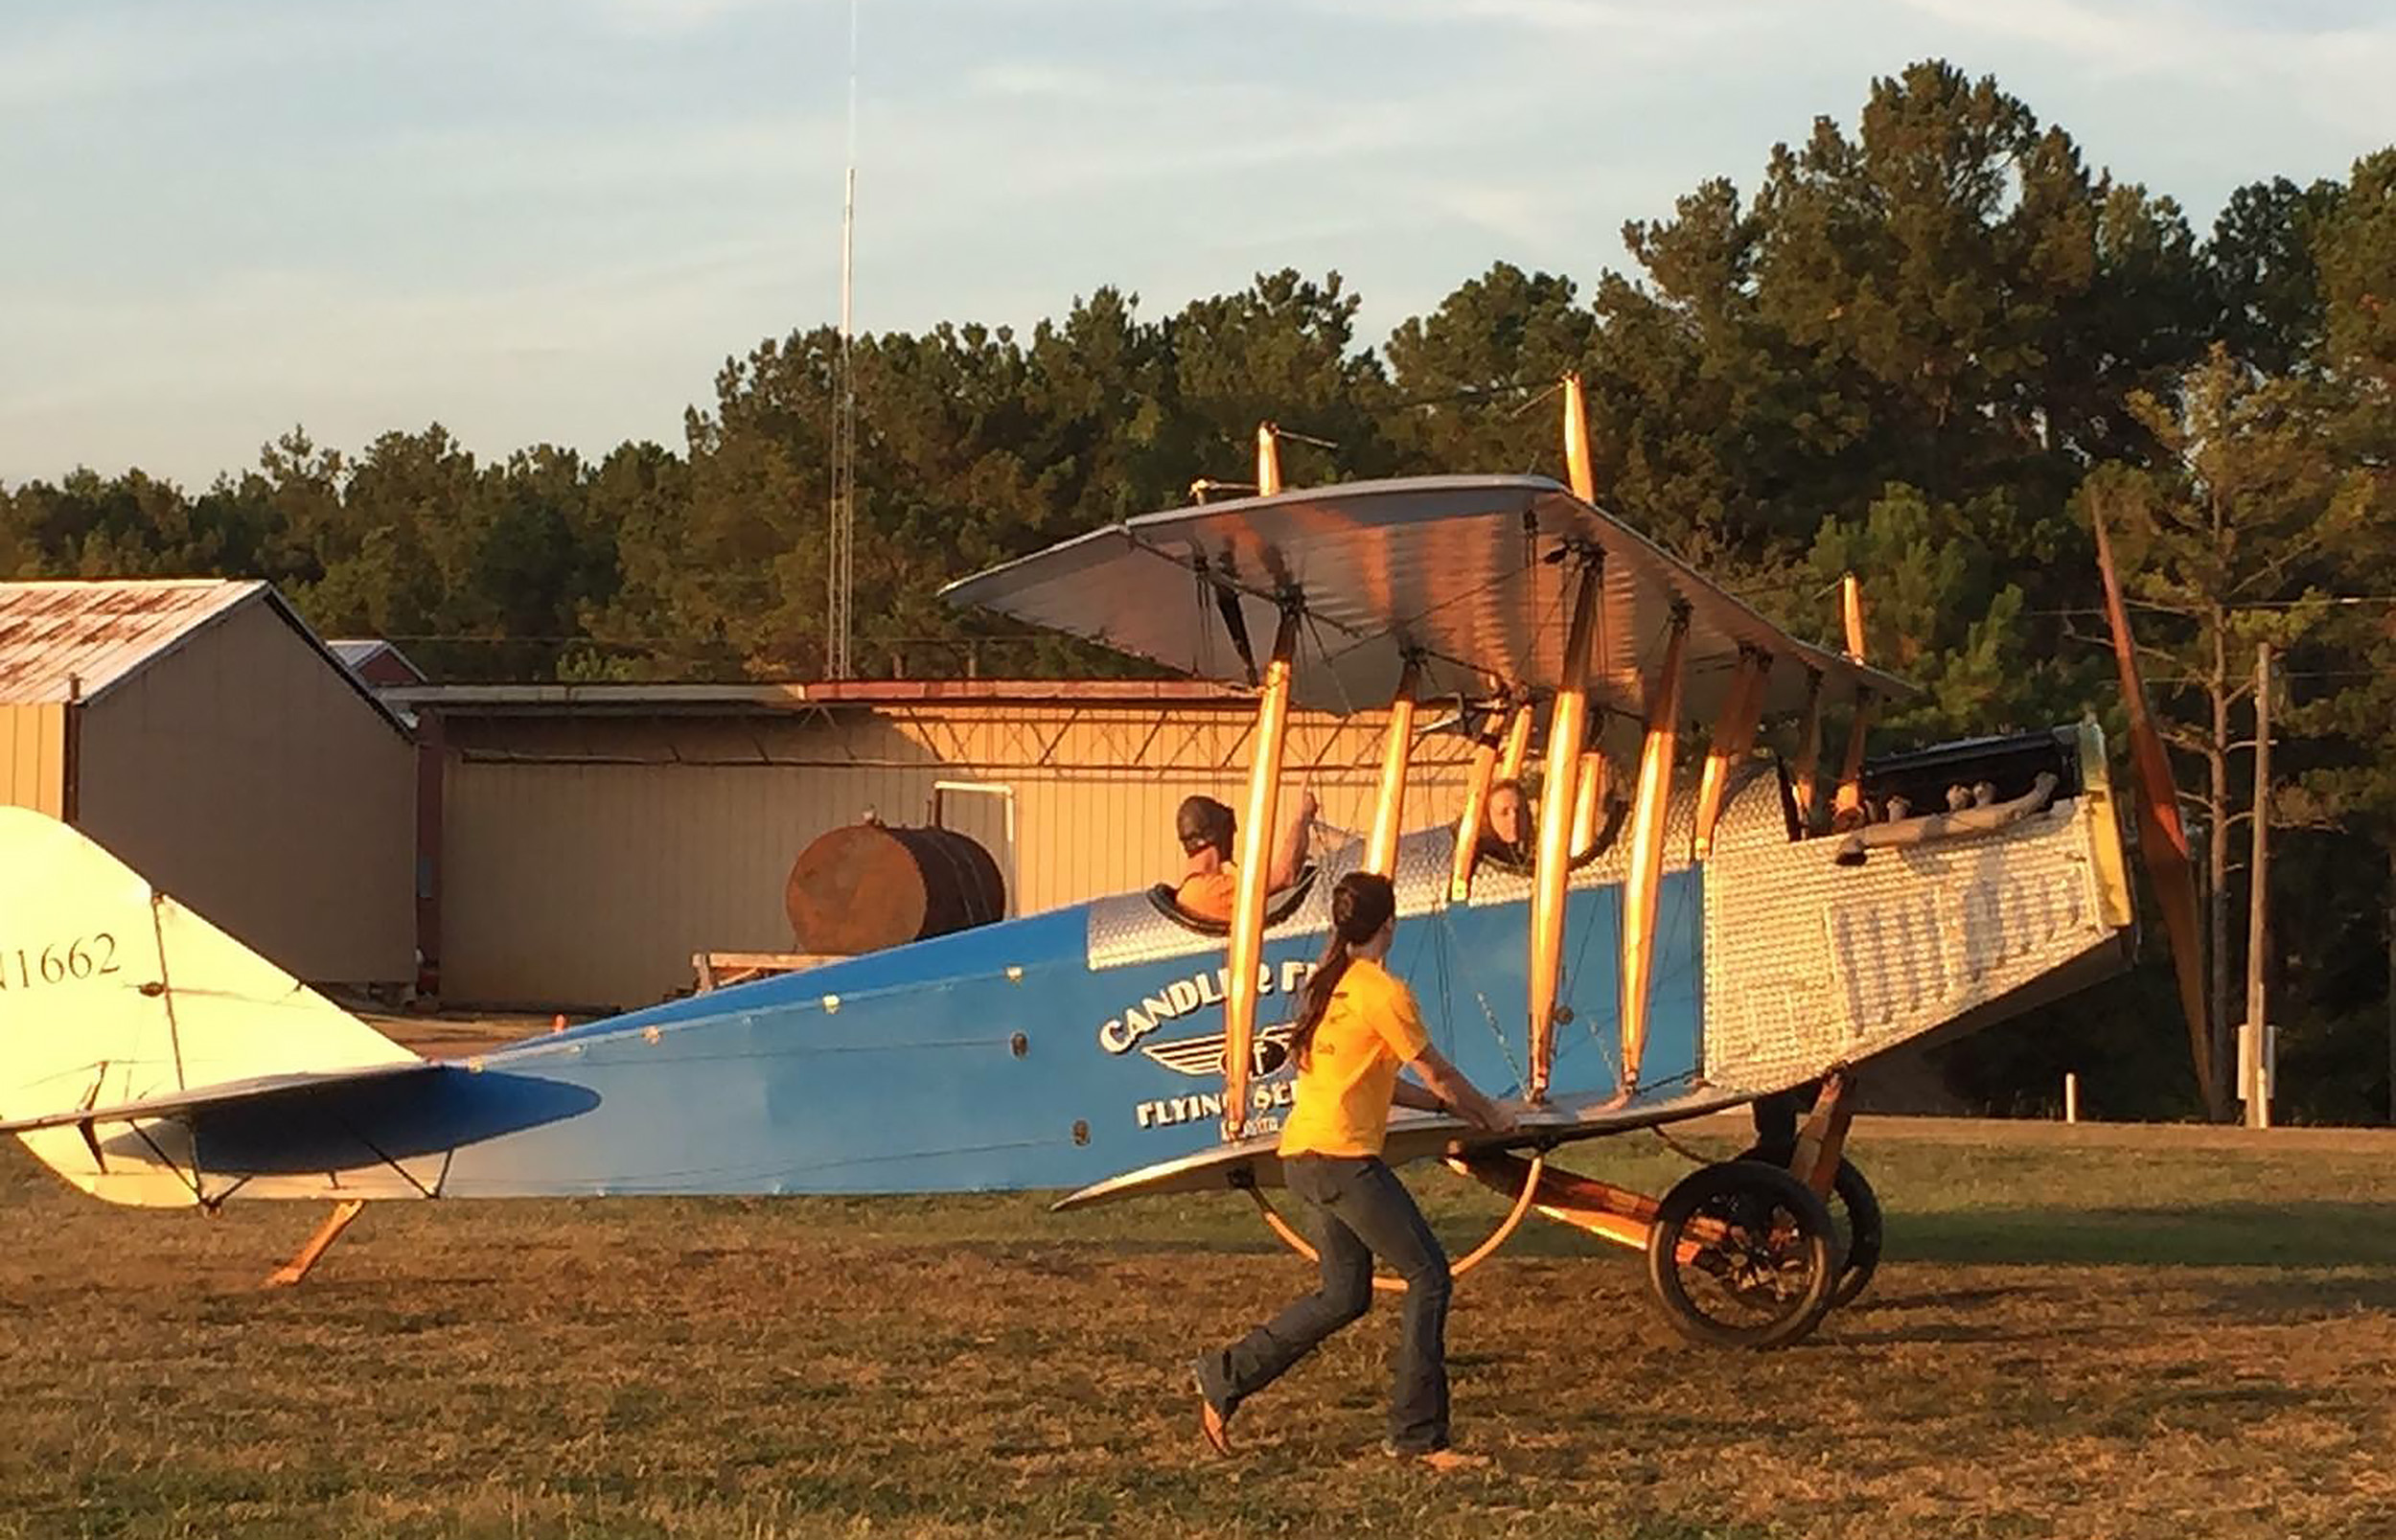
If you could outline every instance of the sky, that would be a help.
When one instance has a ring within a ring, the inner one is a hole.
[[[716,372],[765,337],[837,318],[849,53],[849,0],[8,0],[0,8],[0,483],[135,465],[197,489],[296,424],[337,448],[438,420],[484,457],[546,441],[599,454],[629,437],[680,446],[684,407],[712,402]],[[1773,144],[1804,138],[1818,114],[1853,127],[1872,80],[1933,56],[1997,81],[2077,139],[2088,163],[2178,199],[2201,231],[2235,187],[2267,176],[2342,176],[2357,156],[2396,140],[2396,10],[2377,0],[858,0],[856,310],[861,330],[919,329],[943,319],[1027,326],[1105,284],[1135,291],[1151,316],[1244,285],[1260,269],[1338,270],[1361,295],[1367,342],[1500,260],[1581,281],[1631,265],[1619,233],[1715,174],[1753,191]]]

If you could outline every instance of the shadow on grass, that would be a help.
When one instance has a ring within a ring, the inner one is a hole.
[[[2220,1204],[2193,1207],[2075,1208],[1997,1208],[1916,1215],[1891,1214],[1887,1222],[1887,1253],[1892,1260],[1993,1265],[2011,1264],[2209,1267],[2396,1267],[2396,1231],[2384,1206],[2340,1202]]]

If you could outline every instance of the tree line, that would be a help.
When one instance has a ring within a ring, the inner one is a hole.
[[[2396,146],[2361,157],[2343,179],[2252,181],[2200,233],[2172,197],[2089,168],[2073,137],[1989,80],[1932,60],[1875,82],[1852,127],[1826,118],[1772,151],[1752,192],[1715,177],[1624,232],[1634,269],[1578,283],[1498,263],[1369,346],[1342,277],[1283,271],[1152,318],[1130,293],[1101,288],[1026,333],[964,323],[857,338],[856,659],[868,675],[1124,673],[1129,661],[940,604],[942,582],[1112,519],[1182,503],[1197,476],[1242,476],[1257,422],[1281,423],[1290,484],[1436,471],[1555,470],[1555,413],[1535,398],[1567,371],[1586,380],[1601,501],[1802,635],[1832,637],[1837,575],[1864,576],[1872,656],[1924,688],[1878,727],[1888,743],[2122,715],[2105,649],[2090,519],[2111,529],[2156,700],[2179,750],[2218,928],[2217,1036],[2239,1011],[2224,982],[2242,963],[2243,844],[2254,646],[2268,639],[2285,660],[2275,694],[2276,972],[2284,1115],[2361,1121],[2390,1111],[2396,878]],[[841,338],[818,326],[770,338],[726,362],[674,447],[629,441],[596,457],[546,444],[480,461],[437,424],[342,451],[294,429],[198,492],[131,471],[0,486],[0,572],[19,577],[243,574],[274,580],[322,632],[391,637],[438,678],[695,678],[811,676],[823,659],[823,565]],[[2151,962],[2123,983],[1953,1051],[1949,1078],[1981,1105],[2028,1110],[2075,1068],[2099,1113],[2158,1114],[2200,1108],[2166,975]]]

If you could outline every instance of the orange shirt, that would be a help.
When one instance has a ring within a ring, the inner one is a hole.
[[[1184,912],[1197,918],[1227,924],[1233,919],[1236,889],[1236,865],[1226,861],[1214,872],[1191,875],[1184,879],[1175,894],[1175,902]]]
[[[1376,961],[1351,959],[1313,1037],[1308,1058],[1296,1078],[1294,1109],[1283,1126],[1278,1147],[1281,1155],[1377,1156],[1383,1147],[1395,1082],[1401,1066],[1420,1056],[1431,1044],[1412,990]]]

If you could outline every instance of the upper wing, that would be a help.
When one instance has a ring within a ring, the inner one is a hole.
[[[1789,635],[1631,529],[1542,476],[1445,476],[1348,484],[1153,514],[1111,525],[949,586],[945,595],[1214,679],[1249,682],[1275,632],[1281,597],[1297,596],[1305,611],[1294,685],[1298,704],[1339,713],[1385,705],[1411,653],[1425,666],[1420,694],[1484,697],[1495,681],[1553,689],[1560,680],[1571,568],[1552,560],[1568,541],[1602,551],[1604,573],[1592,692],[1601,703],[1636,717],[1644,708],[1643,676],[1677,603],[1690,607],[1686,710],[1709,718],[1718,710],[1742,644],[1774,655],[1766,710],[1799,706],[1812,668],[1850,693],[1911,694],[1904,682]]]

